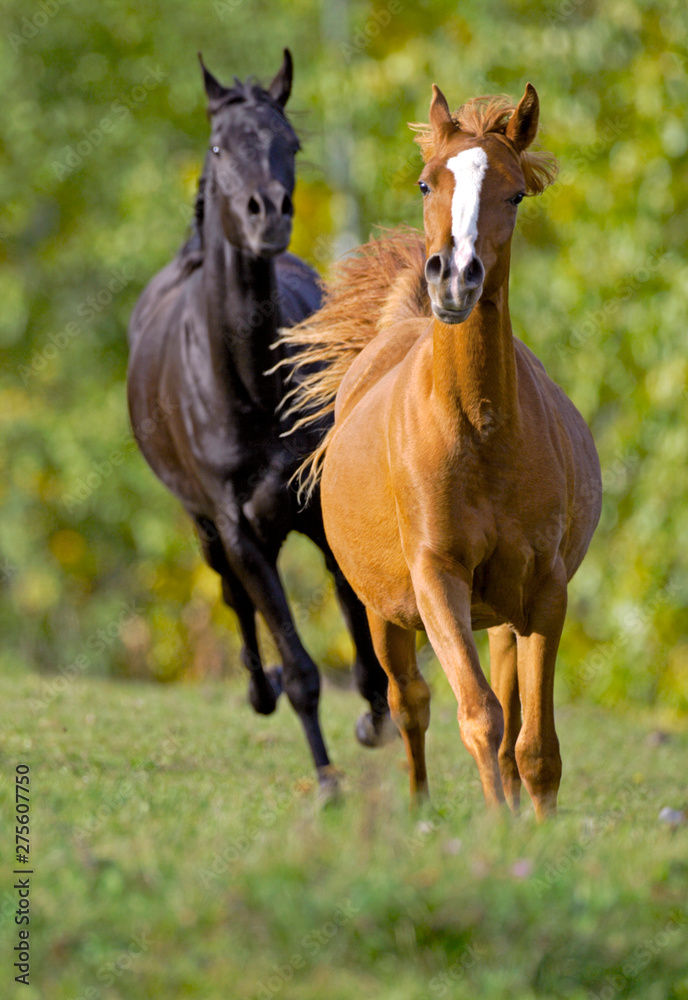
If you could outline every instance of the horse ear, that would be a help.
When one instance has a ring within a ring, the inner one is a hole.
[[[203,73],[206,93],[210,101],[216,101],[223,97],[226,92],[226,88],[224,88],[208,70],[204,64],[201,53],[199,51],[198,56]]]
[[[539,100],[536,90],[531,84],[527,83],[525,93],[507,124],[506,135],[514,144],[518,152],[525,150],[533,141],[537,133],[539,116]]]
[[[449,129],[455,128],[446,98],[436,84],[433,84],[433,95],[430,106],[430,123],[434,131],[441,134],[446,132]]]
[[[267,91],[273,99],[283,107],[285,106],[290,95],[292,86],[293,72],[293,64],[291,54],[289,49],[285,48],[282,66],[267,89]]]

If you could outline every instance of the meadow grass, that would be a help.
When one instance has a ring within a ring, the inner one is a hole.
[[[333,757],[345,773],[342,803],[320,810],[305,747],[295,716],[284,702],[272,718],[256,717],[245,700],[245,681],[160,687],[79,678],[54,687],[54,679],[12,672],[0,679],[2,842],[0,996],[30,1000],[99,1000],[195,997],[204,1000],[353,1000],[440,1000],[444,997],[525,1000],[536,998],[677,1000],[688,997],[688,824],[673,828],[657,819],[662,807],[685,807],[688,736],[680,719],[567,705],[557,715],[565,767],[558,820],[537,828],[528,802],[520,819],[486,815],[473,763],[460,742],[455,709],[442,677],[430,676],[435,693],[428,751],[433,807],[410,817],[402,742],[378,751],[364,750],[353,741],[353,724],[362,706],[355,693],[326,686],[321,714]],[[31,986],[14,983],[12,948],[17,943],[13,813],[15,767],[22,762],[31,767]]]

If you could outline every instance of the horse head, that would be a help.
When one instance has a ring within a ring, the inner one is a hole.
[[[223,231],[230,243],[257,256],[271,257],[287,248],[291,236],[293,212],[292,198],[295,181],[295,157],[299,147],[299,141],[283,111],[292,89],[292,61],[289,50],[285,49],[283,64],[267,90],[250,80],[244,83],[236,79],[233,87],[225,89],[205,67],[199,53],[208,101],[208,114],[211,124],[210,150],[204,172],[205,198],[216,202]]]
[[[483,294],[490,298],[500,288],[508,275],[510,244],[519,204],[525,195],[537,193],[551,181],[556,168],[548,154],[526,153],[537,132],[539,109],[538,95],[529,83],[516,109],[505,99],[473,100],[452,116],[444,94],[434,85],[429,126],[418,126],[425,165],[418,182],[424,201],[424,219],[427,255],[425,271],[432,308],[436,317],[446,324],[463,323]]]

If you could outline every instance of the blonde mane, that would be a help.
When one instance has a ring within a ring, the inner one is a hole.
[[[281,403],[286,418],[294,420],[289,432],[316,423],[334,412],[337,393],[344,377],[355,359],[380,330],[402,319],[432,316],[425,277],[425,234],[406,227],[387,231],[359,248],[355,254],[337,265],[327,289],[323,307],[315,314],[292,328],[282,329],[276,346],[281,347],[286,355],[279,365],[290,368],[287,380],[294,383]],[[456,130],[477,138],[497,134],[513,149],[504,131],[516,107],[506,96],[473,98],[452,115]],[[558,168],[557,160],[549,152],[524,150],[519,155],[528,195],[540,194],[555,179]],[[306,458],[293,477],[298,483],[299,500],[307,502],[318,484],[333,428],[329,428],[316,450]],[[435,134],[429,124],[410,124],[426,161],[437,153]]]
[[[339,263],[327,287],[324,304],[318,312],[294,327],[282,329],[276,346],[285,347],[287,356],[278,364],[290,368],[288,380],[294,383],[281,403],[287,420],[296,418],[287,433],[320,421],[334,412],[337,393],[343,379],[355,359],[382,328],[405,318],[432,316],[424,272],[425,258],[425,241],[422,233],[407,226],[384,232],[357,249],[355,254]],[[331,426],[319,446],[302,464],[293,477],[299,483],[298,498],[305,502],[310,498],[319,480],[326,451],[333,428]]]

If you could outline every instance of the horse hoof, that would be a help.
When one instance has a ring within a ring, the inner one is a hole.
[[[319,782],[318,799],[318,806],[322,809],[334,806],[342,802],[343,797],[340,782],[341,773],[332,765],[322,767],[318,768],[318,778]]]
[[[249,700],[252,707],[258,714],[265,715],[271,715],[276,709],[279,691],[276,691],[272,678],[262,674],[252,674],[249,684]]]
[[[388,713],[384,715],[373,717],[372,712],[364,712],[357,721],[355,728],[355,734],[358,741],[361,745],[372,748],[380,747],[390,742],[399,736],[399,731]]]

